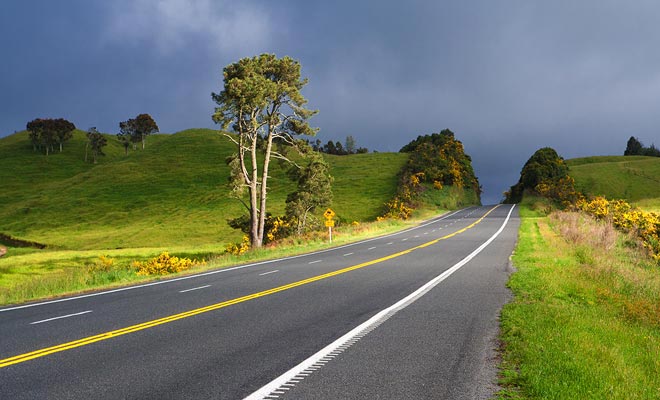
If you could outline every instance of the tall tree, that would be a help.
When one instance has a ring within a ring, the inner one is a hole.
[[[247,188],[249,195],[249,203],[244,203],[250,215],[250,238],[252,247],[261,247],[263,242],[267,205],[269,166],[272,157],[288,160],[286,156],[273,149],[273,141],[281,141],[292,146],[298,146],[297,135],[315,135],[317,130],[309,126],[308,119],[318,112],[305,108],[306,100],[300,91],[309,81],[301,78],[299,62],[288,57],[278,58],[271,54],[263,54],[252,58],[244,58],[225,67],[223,71],[224,84],[221,92],[212,94],[212,98],[218,106],[211,118],[225,130],[231,127],[235,134],[225,134],[237,147],[237,152],[233,158],[237,171],[234,177],[237,185]]]
[[[345,151],[349,154],[355,154],[356,152],[356,141],[352,135],[350,135],[346,137],[345,142]]]
[[[91,150],[94,165],[97,164],[97,158],[100,156],[105,156],[102,150],[107,144],[107,140],[94,126],[88,130],[87,135],[87,141],[85,155],[85,162],[87,162],[88,149]]]

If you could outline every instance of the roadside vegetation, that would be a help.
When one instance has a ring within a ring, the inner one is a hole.
[[[514,293],[514,300],[503,309],[501,320],[502,359],[501,382],[504,388],[498,397],[505,399],[660,399],[660,263],[658,243],[660,220],[652,211],[660,208],[660,189],[657,184],[651,191],[638,185],[660,179],[660,170],[654,169],[657,158],[629,156],[623,157],[594,157],[567,161],[553,156],[543,158],[552,165],[535,165],[536,177],[551,171],[531,186],[524,186],[524,178],[509,192],[522,194],[520,236],[512,260],[517,272],[512,275],[509,285]],[[606,190],[608,181],[627,182],[627,199],[612,200],[622,192]],[[637,209],[627,201],[642,205],[648,209]],[[581,190],[586,188],[601,188],[595,193]],[[636,179],[630,184],[625,179]]]
[[[309,142],[318,130],[307,122],[317,111],[305,108],[306,100],[300,91],[309,82],[301,76],[301,64],[292,58],[265,54],[243,59],[224,67],[222,89],[211,96],[217,106],[212,117],[222,130],[192,129],[170,135],[157,134],[160,128],[148,113],[118,123],[118,135],[103,134],[93,127],[84,132],[65,119],[36,119],[27,123],[27,130],[0,140],[0,304],[20,302],[51,296],[137,282],[161,277],[306,252],[327,247],[322,215],[332,215],[335,243],[345,243],[407,226],[406,220],[422,218],[428,210],[433,213],[479,202],[480,188],[469,159],[451,130],[419,137],[396,154],[367,153],[351,135],[346,137],[345,148],[338,142]]]
[[[4,182],[0,196],[0,234],[0,246],[7,247],[8,253],[0,258],[0,305],[164,278],[164,275],[138,275],[133,262],[146,262],[168,251],[169,255],[201,263],[178,273],[189,273],[270,258],[307,252],[327,247],[327,230],[323,229],[281,239],[261,250],[252,250],[239,256],[224,254],[229,243],[241,243],[243,233],[231,227],[226,221],[242,213],[241,204],[230,196],[228,184],[229,167],[223,160],[234,152],[232,144],[216,131],[205,129],[191,129],[170,135],[152,133],[145,149],[126,153],[124,145],[111,135],[101,134],[106,140],[102,156],[95,165],[84,159],[89,133],[75,130],[63,151],[47,156],[34,153],[27,132],[22,132],[0,139],[0,181]],[[336,213],[333,243],[340,244],[401,229],[441,211],[477,203],[454,186],[422,191],[418,207],[408,221],[387,219],[375,222],[387,210],[386,205],[397,194],[401,171],[410,156],[406,153],[363,153],[350,155],[322,154],[333,180],[332,208]],[[297,184],[279,163],[273,163],[270,180],[277,183],[269,193],[269,204],[274,215],[285,214],[288,194],[296,192]]]

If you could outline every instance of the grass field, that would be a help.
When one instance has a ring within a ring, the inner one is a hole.
[[[518,270],[512,277],[509,284],[516,298],[504,308],[501,319],[503,347],[502,382],[505,388],[499,395],[502,399],[660,399],[660,269],[640,257],[639,252],[626,245],[630,240],[609,227],[574,213],[558,213],[549,217],[544,214],[545,206],[536,206],[534,199],[526,199],[520,210],[522,219],[519,241],[512,260]]]
[[[24,132],[0,140],[0,180],[3,184],[0,200],[0,231],[15,237],[46,244],[53,248],[78,250],[201,245],[239,241],[241,234],[227,226],[226,219],[244,213],[239,202],[228,197],[227,180],[229,171],[224,159],[234,151],[232,144],[214,130],[194,129],[171,135],[156,135],[149,137],[146,150],[131,151],[127,157],[117,142],[110,138],[105,157],[96,165],[84,163],[84,133],[78,130],[62,154],[56,153],[47,157],[33,152]],[[398,153],[380,153],[338,157],[328,156],[332,174],[335,178],[333,207],[341,219],[351,222],[373,220],[396,191],[396,175],[408,156]],[[269,211],[276,215],[283,213],[285,196],[296,188],[275,162],[270,183]]]
[[[76,131],[72,140],[66,143],[63,153],[54,153],[47,157],[32,150],[26,131],[0,139],[0,232],[19,239],[47,244],[44,250],[8,246],[8,254],[0,259],[0,304],[105,286],[123,284],[140,279],[119,269],[110,274],[90,275],[86,269],[97,264],[100,254],[114,258],[117,265],[125,267],[133,260],[144,260],[167,250],[173,255],[215,260],[204,268],[220,267],[232,262],[245,262],[253,257],[269,258],[278,255],[277,251],[259,252],[238,260],[216,259],[228,243],[240,241],[242,233],[229,227],[226,220],[241,215],[244,210],[238,201],[229,197],[227,184],[229,171],[224,159],[235,151],[233,144],[215,130],[191,129],[171,135],[160,134],[149,136],[145,150],[130,150],[128,156],[114,137],[109,136],[105,154],[96,165],[84,162],[85,132]],[[337,240],[350,241],[362,235],[387,232],[399,225],[377,224],[372,227],[363,224],[382,214],[384,205],[396,192],[398,173],[409,155],[400,153],[373,153],[347,156],[325,155],[334,178],[332,207],[340,223]],[[286,195],[296,189],[278,163],[272,163],[268,210],[275,215],[284,213]],[[418,217],[443,209],[439,204],[461,205],[476,199],[460,200],[460,195],[447,189],[418,213]],[[318,242],[292,244],[285,252],[304,252],[325,244]],[[352,227],[354,221],[363,225]]]
[[[656,157],[632,156],[599,156],[566,160],[570,170],[570,175],[576,180],[576,188],[585,193],[604,196],[611,199],[625,199],[634,204],[651,211],[660,211],[660,158]]]

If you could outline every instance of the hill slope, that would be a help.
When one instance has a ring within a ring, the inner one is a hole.
[[[233,145],[215,131],[207,129],[191,129],[171,135],[154,135],[148,139],[146,150],[130,151],[128,155],[114,138],[108,136],[108,146],[103,150],[107,155],[96,165],[84,162],[85,133],[77,130],[72,140],[65,144],[64,152],[46,156],[33,152],[25,131],[0,139],[0,232],[23,239],[69,249],[104,249],[223,243],[240,240],[240,233],[227,226],[226,219],[242,214],[242,207],[236,200],[229,198],[226,184],[229,171],[224,159],[235,151]],[[407,159],[407,154],[391,153],[376,153],[347,156],[327,156],[335,180],[333,209],[346,221],[372,220],[381,212],[382,206],[396,192],[397,174]],[[283,213],[285,196],[296,188],[281,168],[273,163],[269,209],[273,214]]]
[[[600,195],[610,198],[621,198],[648,208],[655,208],[660,202],[660,158],[656,157],[632,156],[601,156],[567,160],[570,170],[570,175],[576,180],[576,188],[580,191],[594,195]]]

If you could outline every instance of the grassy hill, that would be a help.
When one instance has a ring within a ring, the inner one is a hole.
[[[660,212],[660,158],[656,157],[632,156],[599,156],[594,157],[579,158],[567,160],[570,170],[570,175],[575,179],[577,190],[594,195],[600,195],[610,198],[622,198],[639,206]]]
[[[229,198],[226,184],[229,171],[224,159],[235,151],[233,145],[215,131],[206,129],[191,129],[171,135],[155,135],[149,138],[145,150],[130,151],[127,156],[118,142],[109,136],[109,144],[104,150],[107,155],[95,165],[84,162],[85,133],[77,130],[72,140],[65,144],[64,152],[45,155],[34,153],[25,131],[0,139],[0,232],[19,238],[63,249],[109,249],[138,247],[197,246],[212,243],[225,243],[239,240],[241,234],[227,226],[226,219],[243,213],[242,207],[236,200]],[[396,188],[396,175],[408,157],[403,153],[374,153],[348,156],[327,156],[334,178],[334,209],[340,218],[349,222],[372,220],[381,212],[382,205],[392,197]],[[283,213],[286,195],[295,188],[282,169],[273,163],[269,209],[274,214]]]

